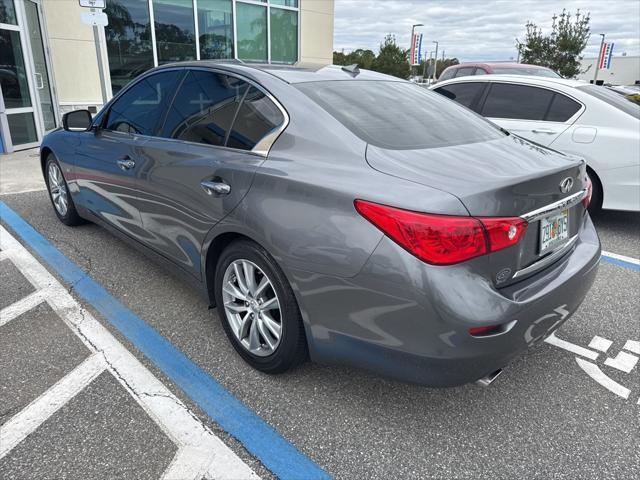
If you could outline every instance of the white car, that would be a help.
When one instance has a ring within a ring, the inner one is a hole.
[[[592,213],[600,208],[631,211],[640,211],[640,106],[632,99],[603,86],[595,86],[581,81],[527,76],[503,75],[485,75],[481,76],[462,77],[438,83],[429,88],[468,107],[506,130],[542,145],[585,158],[588,164],[588,172],[593,184]]]

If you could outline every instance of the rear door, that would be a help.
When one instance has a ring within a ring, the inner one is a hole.
[[[178,90],[158,135],[148,140],[141,148],[142,161],[138,186],[143,227],[151,237],[150,242],[154,249],[179,265],[197,278],[201,277],[200,255],[205,237],[212,227],[237,206],[249,190],[255,170],[264,160],[264,156],[252,151],[261,139],[284,123],[284,117],[280,109],[260,89],[237,77],[209,70],[192,69],[188,72]]]
[[[582,108],[581,104],[561,93],[548,89],[529,85],[506,83],[492,82],[488,91],[479,109],[479,113],[509,131],[547,147],[554,141],[574,122]]]
[[[146,236],[142,228],[140,213],[138,208],[137,179],[141,170],[141,162],[142,146],[154,132],[159,118],[162,117],[173,94],[182,70],[171,70],[150,75],[140,80],[129,88],[120,97],[116,99],[97,128],[82,135],[80,144],[77,148],[75,158],[75,173],[80,196],[79,203],[97,217],[122,231],[137,240],[144,241]]]

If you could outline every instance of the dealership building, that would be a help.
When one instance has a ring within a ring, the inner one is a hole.
[[[155,66],[183,60],[236,59],[246,62],[285,64],[305,63],[326,64],[332,63],[334,0],[95,0],[99,7],[104,2],[107,25],[94,27],[90,23],[104,17],[101,12],[80,5],[91,4],[93,0],[0,0],[0,153],[38,146],[43,135],[60,125],[61,115],[68,111],[83,108],[96,111],[134,77]]]

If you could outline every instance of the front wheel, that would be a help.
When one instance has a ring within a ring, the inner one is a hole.
[[[281,373],[302,362],[306,357],[306,342],[300,313],[292,290],[284,274],[270,255],[256,243],[246,240],[231,243],[222,253],[217,264],[214,287],[216,304],[223,327],[234,348],[251,367],[267,373]]]
[[[85,222],[78,214],[72,199],[66,182],[59,164],[54,155],[50,153],[47,158],[45,168],[45,178],[50,199],[55,212],[60,221],[66,225],[71,226],[76,226]]]

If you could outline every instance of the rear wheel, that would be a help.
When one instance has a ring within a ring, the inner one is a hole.
[[[306,342],[300,313],[292,290],[284,274],[270,255],[256,243],[246,240],[231,243],[222,253],[217,264],[214,288],[217,308],[226,334],[236,350],[246,362],[258,370],[268,373],[281,373],[302,362],[306,357]]]
[[[598,177],[592,170],[588,169],[587,173],[592,184],[592,194],[591,201],[589,205],[588,210],[591,215],[596,215],[601,211],[603,202],[603,190],[602,185]]]
[[[60,221],[69,226],[76,226],[85,222],[78,214],[72,199],[66,182],[59,164],[53,153],[50,153],[47,158],[45,166],[45,177],[50,199],[55,212]]]

